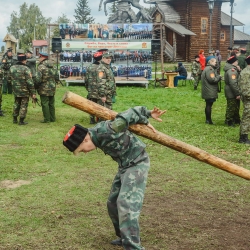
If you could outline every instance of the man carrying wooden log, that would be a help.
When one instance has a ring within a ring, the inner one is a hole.
[[[99,147],[105,154],[110,155],[114,161],[118,162],[118,172],[115,177],[112,185],[109,197],[107,202],[108,212],[114,226],[116,234],[119,238],[110,244],[122,246],[127,250],[138,249],[143,250],[140,239],[139,220],[140,211],[141,211],[150,163],[148,155],[145,150],[146,145],[141,141],[132,133],[128,129],[130,125],[137,124],[144,124],[154,132],[156,132],[155,128],[149,123],[148,118],[151,117],[157,121],[161,122],[160,116],[166,112],[155,107],[153,110],[149,111],[146,107],[138,106],[121,113],[117,114],[114,120],[109,120],[98,123],[95,127],[87,129],[77,124],[70,129],[63,141],[63,145],[76,155],[81,152],[87,153]]]

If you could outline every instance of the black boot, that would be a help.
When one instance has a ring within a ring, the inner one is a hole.
[[[212,125],[215,124],[211,121],[213,120],[206,120],[206,122],[204,123]]]
[[[21,125],[27,125],[29,123],[25,122],[24,121],[25,118],[20,118],[20,120],[18,124]]]
[[[96,124],[95,117],[90,117],[90,124]]]
[[[4,116],[3,112],[0,107],[0,116]]]
[[[248,134],[242,134],[241,136],[240,134],[239,143],[247,144],[250,144],[250,140],[248,138]]]
[[[235,125],[233,121],[227,121],[226,124],[230,127],[234,127]]]
[[[17,117],[15,115],[13,118],[13,124],[17,124],[18,122]]]
[[[122,246],[122,239],[120,238],[117,239],[110,242],[112,245],[121,246]]]

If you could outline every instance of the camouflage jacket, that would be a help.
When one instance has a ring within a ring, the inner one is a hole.
[[[36,76],[36,87],[39,95],[49,96],[53,96],[55,95],[56,87],[56,82],[58,79],[58,75],[54,68],[52,63],[51,62],[47,60],[43,60],[38,64]]]
[[[89,132],[92,140],[96,147],[100,148],[104,153],[112,157],[112,159],[118,163],[120,168],[127,168],[131,166],[136,162],[140,160],[140,155],[144,150],[146,146],[144,143],[131,132],[128,129],[129,126],[135,124],[148,124],[148,119],[151,115],[151,111],[147,110],[147,108],[142,106],[136,106],[138,107],[131,108],[124,112],[118,114],[114,120],[104,121],[100,122],[94,128],[89,128]]]
[[[241,54],[237,57],[238,61],[238,64],[242,70],[247,66],[247,64],[245,60],[246,59],[246,55],[242,54]]]
[[[2,61],[2,63],[0,67],[1,67],[3,73],[3,77],[6,78],[10,78],[10,67],[14,65],[15,63],[16,65],[16,62],[12,56],[11,57],[5,56],[3,56]]]
[[[250,65],[249,65],[244,69],[242,70],[240,74],[239,81],[240,93],[244,101],[244,99],[245,99],[249,101],[250,99]]]
[[[218,97],[218,83],[221,79],[221,76],[217,74],[217,70],[216,66],[213,66],[208,63],[208,64],[203,71],[201,76],[202,88],[202,98],[206,100],[209,99],[217,99]]]
[[[91,64],[87,69],[86,73],[85,82],[85,86],[88,92],[88,98],[99,98],[98,92],[97,81],[97,69],[99,66],[99,64]]]
[[[34,86],[30,69],[25,65],[20,62],[15,65],[11,66],[10,71],[11,81],[14,95],[18,97],[28,97],[35,94],[36,92]]]
[[[240,95],[240,89],[239,91],[238,81],[239,73],[237,70],[236,66],[233,65],[229,63],[226,63],[224,67],[225,74],[224,75],[225,85],[224,94],[225,92],[225,97],[229,99],[233,99]]]
[[[106,96],[107,97],[107,101],[111,101],[112,96],[116,95],[116,85],[114,76],[112,71],[110,65],[103,63],[102,60],[99,66],[96,71],[97,75],[98,93],[99,96],[102,97]]]
[[[26,66],[30,68],[32,75],[32,77],[35,77],[36,75],[36,58],[34,57],[30,57],[32,58],[27,58],[27,61]]]
[[[192,72],[192,76],[196,76],[201,74],[201,66],[199,62],[195,61],[192,63],[191,72]]]

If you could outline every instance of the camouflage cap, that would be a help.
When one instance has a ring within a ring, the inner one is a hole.
[[[104,52],[102,56],[104,58],[111,58],[112,56],[113,55],[109,52]]]
[[[10,48],[7,48],[7,52],[12,52],[13,48],[12,47],[8,47]]]
[[[31,48],[29,48],[25,50],[27,51],[25,52],[33,54],[33,49]]]
[[[24,50],[22,49],[18,49],[17,51],[17,55],[20,54],[24,54]]]

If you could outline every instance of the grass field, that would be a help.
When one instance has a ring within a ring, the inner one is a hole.
[[[116,237],[106,210],[106,201],[117,167],[115,162],[99,150],[93,151],[86,155],[74,156],[61,144],[67,131],[76,123],[89,127],[89,115],[62,103],[62,97],[67,90],[86,97],[86,89],[82,86],[72,86],[66,87],[58,86],[56,97],[56,110],[57,122],[49,124],[41,124],[42,114],[40,106],[34,108],[30,104],[26,121],[30,124],[23,126],[12,124],[12,115],[13,95],[3,95],[3,107],[6,115],[0,119],[0,250],[57,250],[61,249],[82,250],[108,250],[118,249],[108,243]],[[208,165],[142,137],[146,145],[151,161],[151,166],[145,198],[140,220],[142,244],[148,250],[250,250],[249,226],[250,200],[249,181]],[[147,89],[140,87],[118,87],[117,100],[112,109],[119,112],[138,105],[144,105],[150,109],[156,106],[167,110],[162,123],[151,121],[156,129],[174,138],[195,146],[235,164],[250,169],[250,147],[238,143],[239,127],[227,127],[224,123],[224,119],[226,103],[223,92],[219,94],[219,98],[214,105],[212,116],[215,126],[205,124],[204,110],[205,104],[200,95],[200,86],[197,92],[188,82],[187,85],[172,89],[151,86]]]

